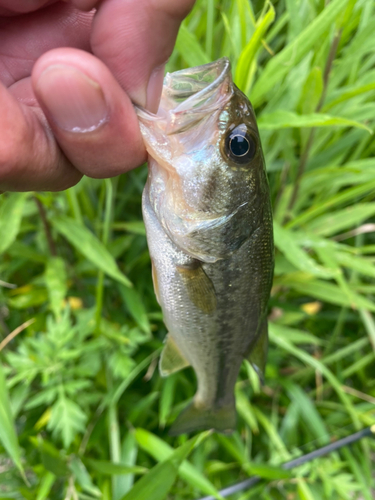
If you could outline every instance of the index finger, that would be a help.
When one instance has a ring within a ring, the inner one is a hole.
[[[183,19],[194,5],[194,0],[105,0],[99,6],[92,25],[91,46],[94,54],[102,60],[111,71],[134,102],[156,112],[161,91],[164,73],[164,65],[172,53],[179,27]],[[77,6],[84,1],[87,5],[88,0],[73,0]],[[91,7],[96,3],[92,0]]]
[[[16,14],[20,14],[25,13],[32,12],[40,8],[53,3],[55,3],[59,0],[32,0],[28,1],[22,0],[0,0],[0,15],[7,16],[12,16]]]

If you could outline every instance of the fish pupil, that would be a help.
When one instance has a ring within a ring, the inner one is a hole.
[[[231,138],[230,143],[230,149],[233,155],[241,157],[245,155],[249,152],[250,146],[249,142],[246,138],[246,137],[240,135],[236,135]]]
[[[240,125],[233,130],[227,135],[225,143],[225,147],[226,155],[233,161],[238,164],[247,164],[255,157],[257,148],[256,143],[252,136],[248,131],[245,125]]]

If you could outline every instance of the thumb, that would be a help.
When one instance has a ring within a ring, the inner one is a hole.
[[[194,4],[194,0],[106,0],[101,3],[95,16],[92,29],[91,42],[93,53],[105,63],[134,102],[148,108],[152,111],[156,111],[158,106],[162,87],[164,72],[164,65],[172,53],[180,24]]]

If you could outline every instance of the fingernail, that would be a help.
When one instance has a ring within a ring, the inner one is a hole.
[[[153,70],[150,77],[147,89],[146,98],[146,108],[153,113],[157,113],[160,101],[162,90],[164,77],[165,63]]]
[[[104,97],[103,92],[99,84],[77,69],[66,65],[53,65],[46,69],[39,78],[37,85],[37,91],[53,120],[60,128],[67,131],[80,133],[93,131],[99,127],[107,120],[108,110]]]

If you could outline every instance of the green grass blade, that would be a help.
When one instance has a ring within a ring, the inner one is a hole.
[[[109,276],[126,286],[131,286],[131,282],[119,269],[115,260],[103,244],[89,229],[70,218],[65,216],[51,218],[51,222],[54,228],[68,240],[78,252],[88,259],[93,264]]]
[[[130,314],[134,319],[142,331],[151,336],[151,328],[150,324],[144,304],[139,293],[133,288],[126,287],[122,285],[118,286],[120,294],[123,299]]]
[[[366,194],[374,189],[375,189],[375,181],[373,180],[361,185],[352,187],[351,187],[331,197],[320,203],[317,203],[287,224],[288,229],[303,224],[324,212],[325,211],[329,210],[335,206],[346,203]]]
[[[170,375],[165,381],[161,391],[159,407],[159,427],[164,428],[167,422],[167,420],[172,408],[174,397],[176,381],[176,375]]]
[[[303,250],[296,243],[293,233],[284,228],[274,221],[274,231],[275,245],[293,265],[304,272],[308,272],[314,275],[327,278],[332,277],[333,275],[332,271],[318,264]]]
[[[270,445],[274,448],[277,453],[278,458],[284,461],[288,460],[290,458],[290,454],[278,432],[277,428],[267,415],[265,415],[258,407],[253,407],[253,411],[258,421],[262,426],[268,435]]]
[[[207,26],[206,31],[205,50],[208,58],[212,60],[213,46],[213,41],[215,13],[215,0],[207,0]]]
[[[258,121],[259,130],[275,130],[287,128],[303,128],[326,127],[354,127],[366,130],[367,131],[372,134],[372,129],[357,121],[330,115],[318,113],[312,113],[304,115],[299,115],[296,113],[289,111],[279,110],[272,113],[262,114]]]
[[[5,449],[25,479],[24,470],[21,461],[21,453],[16,432],[11,409],[8,391],[6,385],[6,381],[1,362],[0,363],[0,440]]]
[[[95,498],[101,498],[101,493],[99,489],[94,484],[85,466],[82,462],[81,459],[75,456],[70,460],[69,465],[70,470],[73,472],[75,480],[81,487],[84,491],[91,495]]]
[[[275,11],[271,3],[269,4],[269,8],[265,15],[260,18],[257,22],[255,31],[246,46],[241,52],[237,66],[234,80],[237,86],[247,94],[249,91],[248,85],[250,68],[261,45],[263,39],[269,27],[275,19]]]
[[[115,463],[110,461],[91,459],[84,459],[84,463],[90,468],[102,474],[107,475],[137,474],[145,474],[148,470],[147,468],[139,466],[131,465],[132,466],[122,463]]]
[[[292,328],[284,325],[277,324],[277,328],[279,333],[289,342],[293,344],[304,344],[321,345],[323,341],[310,333],[300,330],[296,328]]]
[[[121,462],[133,467],[140,467],[135,465],[137,460],[138,454],[138,445],[135,439],[134,432],[130,430],[126,435],[121,444]],[[135,473],[128,474],[122,474],[118,479],[118,491],[123,497],[133,486],[135,477]]]
[[[59,318],[64,305],[63,301],[66,295],[68,289],[67,282],[67,278],[64,260],[60,257],[53,257],[48,260],[45,273],[45,279],[49,298],[50,306],[56,318]]]
[[[323,88],[323,77],[321,68],[317,67],[313,67],[310,72],[304,84],[301,95],[298,107],[302,110],[302,115],[308,115],[309,113],[313,113],[316,109],[322,94]]]
[[[333,0],[322,11],[307,28],[304,29],[296,38],[274,57],[269,62],[255,84],[251,93],[251,99],[255,107],[259,106],[265,99],[268,92],[274,88],[290,70],[298,64],[302,59],[320,40],[329,29],[334,20],[337,19],[345,8],[349,0]]]
[[[194,448],[200,444],[211,432],[205,432],[191,439],[176,450],[165,460],[158,464],[136,483],[132,490],[123,497],[122,500],[164,500],[174,483],[178,473],[181,464]]]
[[[0,254],[6,251],[15,240],[19,231],[22,217],[23,208],[26,200],[29,195],[26,193],[11,193],[6,198],[0,209],[0,232],[1,236],[0,243]]]
[[[281,468],[281,467],[274,466],[267,464],[263,463],[259,463],[249,462],[244,468],[249,475],[255,475],[268,480],[288,479],[292,477],[292,472]]]
[[[238,414],[242,417],[249,427],[254,434],[259,434],[259,426],[252,407],[247,397],[241,390],[237,385],[236,387],[236,407]]]
[[[363,203],[351,206],[344,209],[322,215],[309,222],[306,226],[307,230],[312,232],[317,235],[326,236],[330,236],[339,232],[361,224],[367,219],[375,214],[375,203]]]
[[[299,500],[317,500],[315,496],[312,492],[305,479],[301,478],[298,478],[297,480]]]
[[[359,312],[363,323],[368,334],[369,339],[371,343],[372,347],[375,353],[375,322],[370,312],[362,309]]]
[[[369,309],[370,311],[375,312],[375,305],[369,300],[367,298],[352,291],[350,297],[335,284],[325,282],[321,280],[313,279],[308,275],[301,276],[293,275],[282,279],[282,284],[291,287],[295,290],[306,296],[310,296],[328,303],[341,306],[352,307],[355,305],[359,308]],[[353,304],[352,300],[355,301]]]
[[[156,351],[144,359],[131,371],[126,379],[121,382],[115,390],[113,396],[110,401],[114,404],[118,402],[124,392],[135,379],[150,363],[157,355],[159,351]]]
[[[371,91],[375,89],[375,82],[371,82],[364,85],[356,86],[347,91],[341,92],[340,96],[327,102],[325,106],[323,107],[323,111],[329,110],[336,105],[349,100],[355,97]]]
[[[291,383],[287,383],[286,386],[288,392],[291,398],[297,405],[300,410],[304,423],[308,428],[309,432],[311,432],[318,441],[318,445],[322,446],[329,443],[329,434],[323,420],[312,401],[298,385]]]
[[[123,230],[133,234],[146,236],[146,232],[145,227],[143,221],[128,221],[126,222],[116,222],[111,225],[112,229],[121,230]]]
[[[56,476],[50,472],[48,470],[41,480],[38,490],[36,500],[45,500],[47,499],[52,487],[56,480]]]
[[[173,450],[166,442],[144,429],[136,429],[136,438],[140,447],[148,453],[154,458],[159,461],[167,460],[172,454]],[[179,470],[179,476],[195,488],[199,489],[202,493],[213,496],[219,500],[223,500],[223,499],[216,489],[204,475],[195,467],[187,461],[183,461]]]
[[[337,260],[337,262],[343,266],[356,271],[367,277],[375,277],[375,266],[373,263],[366,259],[352,255],[347,252],[335,252],[335,257]]]
[[[340,383],[333,373],[321,362],[307,353],[297,347],[292,345],[282,338],[278,332],[278,327],[274,324],[270,324],[270,340],[281,348],[284,349],[305,363],[313,367],[321,373],[326,378],[337,393],[351,418],[356,428],[360,429],[360,423],[356,412],[348,397],[342,389]]]
[[[185,24],[183,23],[180,28],[175,47],[182,57],[186,62],[188,66],[197,66],[209,63],[210,59],[204,51],[195,35],[189,31]]]

